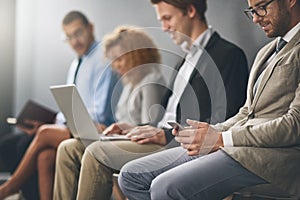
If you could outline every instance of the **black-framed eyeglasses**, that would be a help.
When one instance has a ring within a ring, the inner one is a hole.
[[[252,20],[254,15],[255,14],[260,17],[263,17],[267,15],[267,9],[266,9],[268,5],[272,3],[275,0],[271,0],[269,1],[263,5],[257,6],[259,7],[245,9],[244,12],[248,18]]]

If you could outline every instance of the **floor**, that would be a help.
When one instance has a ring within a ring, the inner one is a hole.
[[[2,172],[0,172],[0,185],[5,182],[5,181],[9,179],[10,175],[10,173]],[[13,195],[12,195],[4,199],[5,200],[23,200],[22,196],[19,194],[15,194]]]
[[[5,200],[24,200],[20,194],[14,194],[16,195],[12,195],[4,199]]]

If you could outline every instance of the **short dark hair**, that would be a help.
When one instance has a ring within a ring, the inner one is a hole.
[[[207,4],[206,0],[151,0],[152,5],[153,4],[157,4],[161,2],[166,2],[164,3],[170,4],[179,9],[182,10],[183,13],[186,14],[188,6],[191,5],[193,5],[195,8],[201,20],[206,21],[205,14],[205,13],[207,9]]]
[[[80,20],[81,20],[84,25],[88,25],[90,23],[88,19],[84,14],[79,11],[71,11],[64,17],[63,21],[63,25],[67,25],[74,21],[75,20],[79,19]]]

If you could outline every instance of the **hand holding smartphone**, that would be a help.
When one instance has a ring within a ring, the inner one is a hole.
[[[172,121],[167,121],[168,124],[173,127],[176,131],[180,131],[184,129],[185,128],[181,126],[178,122]]]

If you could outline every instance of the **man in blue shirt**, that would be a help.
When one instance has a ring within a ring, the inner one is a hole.
[[[32,183],[28,184],[27,181],[34,182],[37,187],[36,179],[32,177],[37,169],[39,182],[39,194],[52,200],[52,192],[54,172],[54,166],[57,146],[60,142],[71,137],[70,131],[66,125],[63,115],[59,113],[56,118],[55,124],[42,125],[37,121],[27,121],[33,125],[32,129],[18,126],[24,132],[20,134],[14,134],[2,139],[0,146],[0,156],[1,166],[5,165],[7,169],[13,174],[10,180],[0,186],[0,199],[21,189],[27,184],[31,187],[23,190],[27,199],[39,199],[36,187],[32,187]],[[101,61],[102,53],[100,44],[94,39],[93,26],[83,14],[77,11],[72,11],[65,16],[62,23],[65,34],[65,41],[68,42],[77,55],[70,67],[67,77],[67,84],[76,84],[79,92],[93,120],[99,125],[98,127],[106,126],[114,122],[112,109],[114,107],[111,103],[111,97],[117,78],[108,65]],[[34,192],[29,188],[35,188]],[[19,149],[22,149],[20,153]]]

